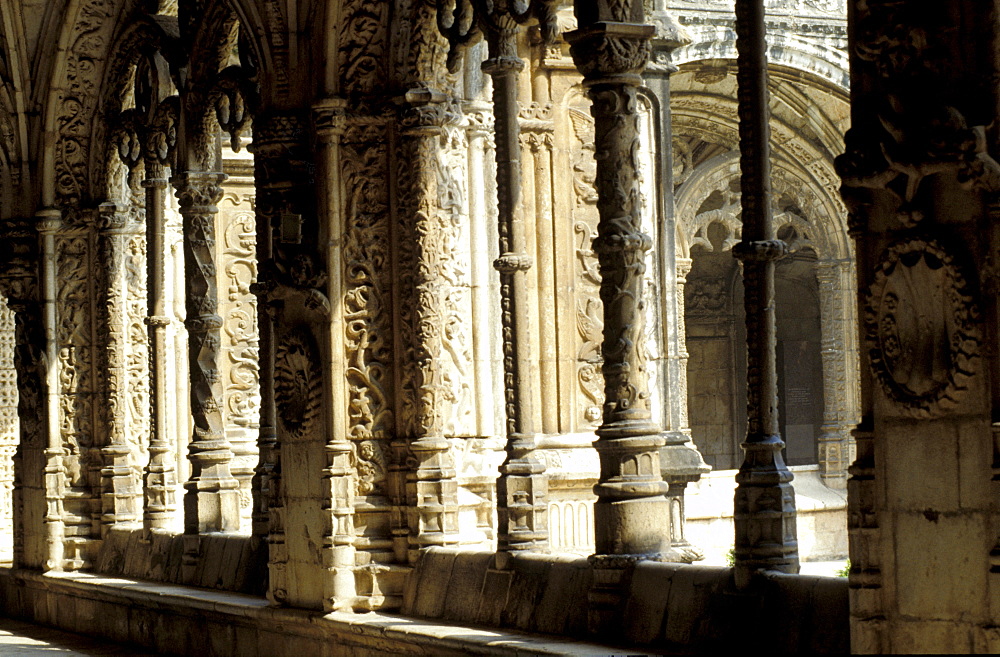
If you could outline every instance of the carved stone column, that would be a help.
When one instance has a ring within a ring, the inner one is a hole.
[[[667,486],[660,476],[659,449],[664,443],[649,409],[644,357],[643,298],[645,255],[652,240],[640,230],[637,169],[638,113],[637,89],[641,82],[639,75],[647,59],[652,26],[643,25],[641,3],[593,6],[580,2],[576,8],[580,29],[567,35],[577,67],[583,73],[594,116],[599,222],[593,249],[598,255],[601,268],[601,296],[604,306],[603,372],[605,381],[603,421],[595,444],[602,466],[595,507],[597,555],[639,555],[660,556],[669,550],[668,516]]]
[[[856,350],[850,347],[854,344],[851,334],[850,289],[849,278],[852,269],[850,261],[821,261],[816,263],[816,275],[819,287],[821,314],[823,382],[824,386],[824,414],[818,448],[822,480],[829,486],[842,489],[846,487],[847,470],[850,448],[850,430],[857,420],[853,391],[856,387]]]
[[[419,91],[408,94],[400,116],[401,130],[396,164],[400,183],[397,199],[401,228],[396,246],[399,268],[397,298],[402,307],[398,350],[411,352],[400,371],[398,393],[404,398],[397,418],[401,436],[411,436],[408,446],[417,466],[407,471],[406,491],[409,532],[409,562],[414,563],[422,547],[453,544],[458,541],[458,489],[453,455],[445,435],[445,426],[452,412],[449,384],[451,363],[445,352],[447,340],[444,323],[448,315],[446,282],[440,278],[440,264],[435,259],[446,229],[437,220],[440,183],[436,153],[447,123],[458,121],[453,109],[438,92]]]
[[[61,418],[59,370],[53,365],[59,360],[57,334],[57,303],[58,257],[56,249],[56,235],[64,225],[59,210],[43,210],[39,215],[37,226],[41,244],[40,291],[41,305],[40,322],[32,326],[19,322],[18,328],[42,328],[44,336],[44,357],[29,356],[36,364],[40,359],[44,365],[44,385],[39,387],[39,393],[44,390],[44,396],[35,410],[39,417],[46,417],[43,459],[24,466],[44,469],[43,487],[45,502],[44,518],[34,518],[35,523],[42,520],[45,527],[42,569],[60,571],[64,569],[66,530],[64,499],[68,484],[67,470],[64,460],[66,452],[57,418]],[[38,343],[38,338],[21,334],[19,344]],[[23,369],[28,373],[30,365]]]
[[[653,241],[642,232],[638,172],[639,109],[637,94],[654,27],[643,24],[643,8],[641,2],[595,3],[579,1],[574,5],[580,28],[566,35],[575,64],[583,75],[595,124],[596,185],[600,218],[593,247],[600,264],[604,324],[602,348],[604,384],[603,416],[595,444],[601,464],[594,514],[596,541],[594,583],[589,594],[590,608],[589,621],[591,632],[613,631],[619,617],[624,586],[630,566],[640,559],[682,560],[670,547],[668,485],[661,479],[659,451],[665,442],[651,414],[645,358],[644,293],[645,256]]]
[[[653,107],[656,143],[647,147],[657,148],[655,176],[656,193],[649,211],[654,212],[658,250],[656,254],[662,298],[654,311],[659,313],[657,323],[666,357],[658,372],[657,381],[662,399],[662,419],[665,443],[660,452],[661,475],[669,485],[668,497],[671,511],[671,540],[673,548],[693,561],[703,558],[701,551],[689,543],[685,536],[685,492],[688,484],[696,481],[710,469],[693,443],[688,418],[688,404],[686,330],[684,320],[684,287],[693,262],[688,258],[677,258],[677,232],[674,197],[672,138],[672,125],[670,113],[670,76],[678,69],[671,61],[671,52],[691,41],[662,2],[657,2],[649,18],[656,28],[653,44],[653,59],[644,71],[644,79],[656,102]]]
[[[765,46],[764,5],[760,0],[737,0],[738,95],[741,166],[742,242],[733,247],[733,255],[743,263],[747,335],[747,394],[748,434],[744,445],[745,459],[736,477],[737,485],[734,504],[736,579],[737,586],[747,586],[755,572],[765,570],[798,573],[798,559],[794,492],[790,484],[792,475],[784,463],[781,451],[784,446],[778,429],[774,292],[774,262],[785,254],[787,246],[775,238],[771,212],[770,185],[770,135]]]
[[[0,558],[9,562],[13,552],[14,535],[13,510],[14,456],[20,441],[17,411],[17,380],[13,357],[15,348],[15,330],[14,315],[5,298],[0,303],[0,533]],[[3,283],[3,273],[0,271],[0,294],[6,289]]]
[[[1000,35],[1000,14],[995,3],[927,3],[905,0],[898,2],[850,2],[851,128],[845,137],[846,151],[836,162],[857,255],[861,369],[862,420],[856,431],[857,455],[848,484],[850,555],[851,648],[853,652],[1000,652],[996,621],[1000,614],[1000,446],[997,425],[1000,415],[1000,304],[1000,161],[997,40]]]
[[[126,265],[127,251],[133,238],[141,233],[142,227],[129,212],[119,211],[113,203],[105,203],[100,207],[98,245],[103,276],[98,315],[101,325],[101,338],[104,351],[102,362],[105,375],[105,399],[101,409],[103,430],[107,432],[104,443],[100,448],[103,466],[100,472],[102,507],[101,532],[103,538],[115,524],[136,522],[140,519],[141,483],[133,464],[140,448],[136,442],[146,437],[129,435],[129,407],[136,392],[130,384],[127,360],[130,352],[128,322],[129,281]]]
[[[46,450],[49,426],[53,419],[47,414],[48,356],[46,348],[46,334],[42,321],[41,291],[39,278],[41,253],[39,235],[32,220],[13,220],[6,221],[0,234],[0,285],[14,316],[14,366],[17,376],[19,437],[13,460],[14,487],[12,496],[13,550],[13,567],[42,569],[48,557],[46,536],[55,529],[45,522],[46,508]]]
[[[548,548],[547,511],[548,484],[544,464],[534,453],[536,442],[532,397],[545,398],[533,392],[530,347],[531,338],[527,273],[533,264],[527,249],[525,217],[522,207],[522,174],[518,95],[519,76],[525,65],[516,52],[518,24],[536,16],[542,25],[543,40],[551,41],[555,34],[554,9],[551,2],[535,1],[521,7],[504,3],[484,3],[473,0],[470,7],[458,2],[451,16],[438,20],[452,46],[450,62],[453,66],[458,52],[479,29],[484,33],[488,47],[488,57],[481,69],[492,77],[496,149],[499,255],[494,265],[500,275],[501,308],[507,445],[507,458],[501,466],[497,487],[498,523],[498,548],[500,552]],[[548,389],[555,387],[554,361],[541,364],[541,383]],[[460,16],[471,11],[479,18],[471,25],[465,25]],[[551,336],[546,333],[541,340],[543,350],[552,351]],[[556,415],[548,409],[541,414],[554,424]],[[548,202],[540,196],[536,199],[544,207]],[[443,4],[438,12],[446,14]]]
[[[495,125],[499,235],[499,257],[494,264],[501,277],[501,310],[507,426],[507,458],[501,466],[497,487],[498,519],[498,550],[547,549],[547,481],[544,463],[533,454],[536,444],[532,398],[529,317],[526,273],[532,263],[526,252],[525,222],[521,208],[521,173],[517,93],[518,77],[525,64],[517,55],[516,33],[517,25],[512,15],[493,16],[496,27],[485,30],[489,53],[482,69],[492,77]]]
[[[148,462],[146,466],[144,482],[145,502],[143,520],[145,530],[170,528],[174,525],[176,477],[173,444],[175,438],[169,430],[170,396],[167,380],[168,357],[167,328],[171,323],[166,303],[165,289],[167,285],[165,270],[165,260],[167,256],[165,207],[167,182],[163,165],[147,159],[143,185],[146,190],[147,290],[147,317],[150,351],[151,430]]]
[[[269,504],[269,598],[272,602],[325,610],[351,608],[354,603],[353,471],[350,446],[334,421],[340,410],[333,408],[332,356],[337,339],[331,333],[327,275],[329,228],[317,215],[316,188],[326,189],[328,162],[323,158],[323,173],[314,181],[309,145],[312,141],[309,116],[302,111],[254,116],[254,144],[258,223],[258,257],[272,256],[261,264],[254,291],[269,314],[273,348],[272,384],[266,381],[267,367],[262,368],[262,408],[272,405],[265,388],[273,389],[275,443],[262,445],[258,476],[258,524],[264,503]],[[296,464],[291,476],[284,476],[287,463]],[[296,531],[284,531],[290,521],[295,521]]]
[[[190,398],[194,429],[188,456],[191,466],[191,476],[185,484],[184,511],[185,533],[191,535],[214,531],[231,531],[239,528],[238,481],[231,475],[230,464],[233,454],[225,435],[221,404],[223,392],[219,369],[222,318],[218,315],[217,278],[215,255],[215,217],[224,174],[204,172],[184,172],[173,177],[184,223],[185,286],[191,391]]]

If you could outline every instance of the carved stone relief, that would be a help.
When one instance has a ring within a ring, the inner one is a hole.
[[[278,419],[283,425],[287,436],[294,439],[309,435],[321,415],[322,393],[322,375],[318,348],[309,330],[300,328],[292,331],[277,341],[275,352],[275,369],[274,373],[275,403]]]
[[[10,561],[13,555],[14,532],[13,515],[14,456],[19,440],[19,423],[17,413],[18,401],[16,371],[14,367],[14,314],[4,301],[0,305],[0,561]]]
[[[937,417],[954,408],[977,370],[980,351],[979,311],[973,283],[959,265],[963,257],[933,238],[902,239],[887,249],[873,278],[866,300],[864,322],[870,365],[886,396],[904,413],[918,417]]]

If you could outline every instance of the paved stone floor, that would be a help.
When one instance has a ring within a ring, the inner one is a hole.
[[[7,618],[0,618],[0,657],[41,657],[47,655],[61,655],[77,657],[140,657],[156,654],[136,648],[100,641],[83,636]]]

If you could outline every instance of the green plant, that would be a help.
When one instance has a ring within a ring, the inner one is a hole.
[[[726,557],[727,566],[731,567],[735,566],[735,546],[727,552]]]
[[[848,577],[851,567],[851,563],[849,559],[845,562],[845,566],[841,569],[836,571],[836,575],[839,577]]]

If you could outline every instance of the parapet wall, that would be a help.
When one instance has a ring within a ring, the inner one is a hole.
[[[593,581],[594,564],[586,558],[538,554],[513,555],[501,570],[493,553],[434,548],[424,552],[405,588],[403,615],[531,632],[557,634],[573,638],[660,652],[742,652],[841,654],[849,652],[847,579],[839,578],[769,574],[758,579],[749,590],[737,591],[729,568],[642,561],[623,577],[626,596],[617,616],[595,628],[588,623],[588,593]],[[766,633],[759,628],[770,627],[781,628]]]

